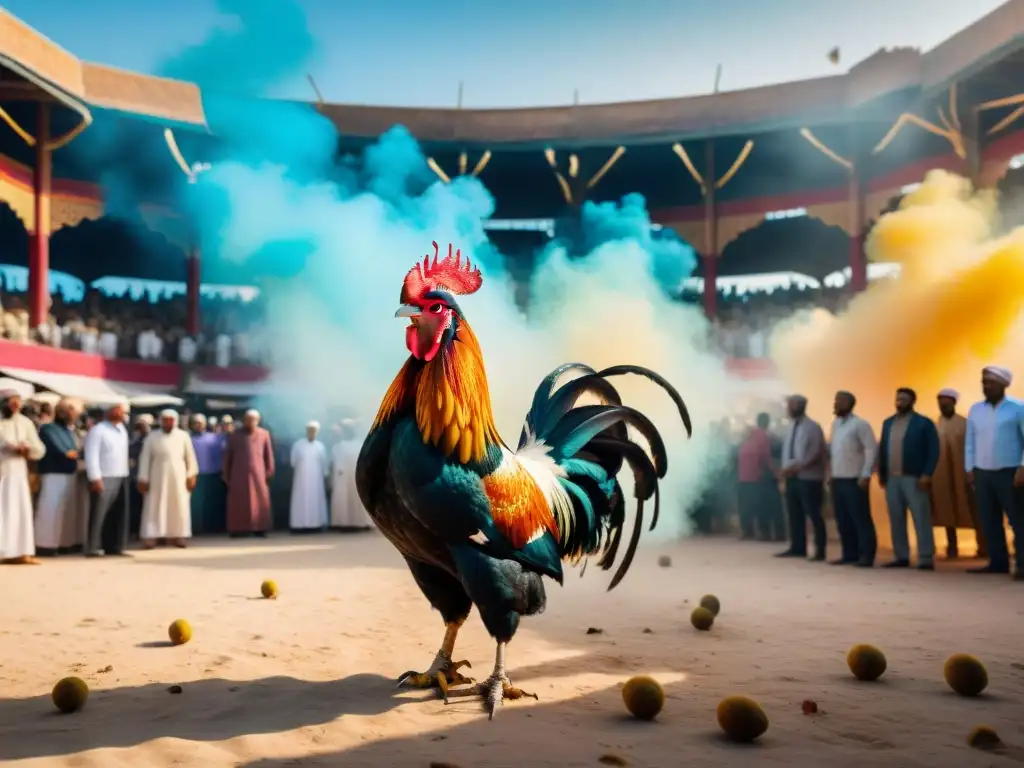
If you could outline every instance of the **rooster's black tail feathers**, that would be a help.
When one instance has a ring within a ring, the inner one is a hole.
[[[637,504],[633,530],[623,557],[608,589],[618,585],[630,567],[640,539],[645,502],[653,498],[654,506],[650,530],[658,523],[660,503],[658,481],[667,474],[667,453],[663,439],[651,420],[636,409],[623,405],[620,395],[607,378],[628,374],[643,375],[666,391],[676,406],[688,434],[692,434],[691,419],[682,397],[662,376],[646,368],[629,365],[614,366],[601,371],[576,363],[561,366],[546,376],[537,389],[519,441],[520,450],[531,441],[546,444],[555,462],[564,469],[567,476],[561,480],[572,500],[573,512],[568,531],[562,531],[562,556],[574,560],[598,554],[600,568],[608,570],[615,564],[625,524],[625,500],[616,477],[625,462],[633,472]],[[627,425],[632,426],[648,444],[649,453],[629,439]],[[580,376],[555,389],[556,381],[570,371],[580,372]],[[577,406],[577,401],[586,394],[596,397],[602,404]]]

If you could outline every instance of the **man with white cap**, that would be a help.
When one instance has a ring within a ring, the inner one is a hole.
[[[35,552],[32,499],[29,482],[28,460],[37,461],[45,455],[45,448],[38,435],[35,425],[21,413],[21,397],[15,390],[2,390],[0,394],[0,562],[11,564],[38,564]]]
[[[138,467],[138,489],[145,497],[140,532],[145,549],[152,549],[158,539],[163,539],[182,549],[192,534],[190,495],[195,485],[198,468],[195,452],[189,435],[178,427],[179,416],[174,410],[168,409],[160,413],[160,430],[150,435],[144,444]]]
[[[86,556],[97,557],[107,555],[128,556],[129,508],[128,480],[129,472],[129,436],[124,424],[127,409],[124,402],[111,404],[105,411],[105,417],[91,428],[86,436],[83,452],[90,493],[86,549]]]
[[[984,400],[973,405],[968,414],[965,444],[965,467],[968,481],[975,489],[979,515],[989,550],[989,562],[986,566],[970,569],[970,573],[1010,573],[1010,562],[1003,520],[1005,514],[1014,533],[1016,566],[1014,579],[1024,580],[1024,456],[1024,403],[1006,396],[1006,390],[1014,378],[1008,369],[990,365],[982,371],[982,388]]]
[[[361,502],[355,482],[355,470],[362,443],[354,421],[350,419],[344,419],[338,427],[338,442],[333,446],[331,458],[332,472],[332,483],[330,513],[330,527],[345,532],[371,530],[372,522]]]
[[[329,462],[327,452],[324,446],[317,438],[320,427],[317,421],[310,421],[306,427],[306,437],[296,442],[291,449],[290,462],[294,472],[291,492],[290,511],[290,529],[294,532],[311,532],[321,530],[328,524],[328,513],[325,480],[329,473]]]
[[[940,415],[936,422],[940,444],[940,454],[932,484],[932,526],[945,529],[947,541],[947,558],[956,559],[959,555],[958,528],[975,529],[978,545],[978,557],[987,557],[983,534],[980,529],[973,492],[968,486],[964,466],[964,455],[967,424],[967,419],[955,411],[960,394],[952,388],[944,388],[938,393],[937,400]]]

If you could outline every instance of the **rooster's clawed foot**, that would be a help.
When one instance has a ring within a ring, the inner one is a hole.
[[[448,698],[448,691],[451,686],[468,685],[475,683],[473,679],[460,674],[458,670],[464,667],[471,668],[471,664],[467,661],[452,661],[439,653],[430,668],[425,672],[409,671],[400,676],[397,682],[397,687],[409,687],[423,689],[438,688],[443,699],[447,704]]]
[[[538,701],[538,695],[526,692],[512,685],[508,678],[504,676],[492,675],[489,679],[477,686],[477,692],[483,696],[485,708],[489,715],[489,719],[493,719],[496,709],[505,700],[516,700],[522,698],[532,698]]]

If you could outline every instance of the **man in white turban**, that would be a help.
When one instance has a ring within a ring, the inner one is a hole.
[[[38,564],[35,551],[32,497],[29,483],[28,460],[37,461],[45,455],[45,448],[32,421],[20,412],[22,403],[20,395],[15,390],[2,390],[0,394],[0,560],[5,563],[18,564]]]
[[[306,428],[306,437],[296,442],[292,447],[290,461],[293,471],[293,476],[290,506],[290,527],[293,532],[309,532],[321,530],[328,524],[328,513],[325,480],[329,473],[329,462],[327,452],[324,446],[317,438],[320,426],[317,421],[310,421]]]
[[[1024,580],[1024,470],[1024,403],[1006,396],[1006,390],[1013,380],[1012,372],[1000,366],[988,366],[982,370],[982,388],[984,399],[972,406],[968,414],[965,443],[965,467],[968,482],[975,490],[978,512],[988,546],[989,560],[988,565],[968,570],[972,573],[1010,573],[1010,560],[1003,520],[1005,514],[1014,532],[1016,569],[1014,579]]]
[[[936,422],[940,445],[940,456],[932,482],[932,526],[946,529],[948,559],[956,559],[959,555],[958,529],[975,529],[978,546],[978,557],[987,557],[983,534],[980,530],[973,493],[967,484],[964,457],[967,421],[956,409],[960,397],[958,392],[951,388],[944,388],[937,394],[937,402],[940,415]]]
[[[138,490],[145,496],[140,531],[144,548],[152,549],[158,539],[163,539],[182,549],[192,534],[190,503],[190,494],[195,486],[198,466],[191,439],[186,431],[178,427],[178,414],[171,409],[160,413],[160,429],[149,436],[144,443],[138,466]]]

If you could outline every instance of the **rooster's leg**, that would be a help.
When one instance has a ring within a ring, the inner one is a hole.
[[[505,672],[505,653],[506,643],[500,641],[497,645],[494,670],[489,678],[477,687],[478,693],[483,696],[485,708],[492,720],[497,707],[505,700],[514,700],[526,697],[538,699],[536,694],[526,692],[512,685]]]
[[[452,657],[456,638],[462,622],[447,623],[445,636],[441,647],[428,670],[421,673],[412,670],[405,673],[398,679],[397,685],[418,688],[439,688],[443,699],[447,702],[448,690],[450,686],[471,684],[475,681],[460,674],[458,670],[463,667],[472,668],[468,661],[453,661]]]

